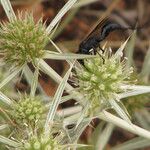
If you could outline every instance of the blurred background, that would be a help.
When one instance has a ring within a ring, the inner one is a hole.
[[[148,0],[93,0],[79,0],[73,7],[63,18],[54,34],[52,38],[55,43],[64,51],[76,52],[80,43],[86,36],[91,29],[97,24],[101,17],[105,17],[107,16],[112,20],[124,26],[128,27],[143,26],[143,28],[136,31],[136,39],[134,45],[134,51],[133,55],[135,67],[136,67],[137,73],[140,72],[145,56],[149,48],[150,42],[149,43],[150,31],[150,1]],[[20,11],[28,11],[33,13],[35,21],[38,21],[42,16],[44,21],[48,25],[59,11],[64,5],[68,1],[66,0],[11,0],[11,2],[16,14]],[[122,32],[118,31],[112,33],[109,39],[107,39],[108,46],[111,46],[114,50],[120,46],[133,32],[132,30],[127,30]],[[124,142],[134,137],[134,135],[120,129],[115,129],[107,147],[109,149],[111,149],[111,146]],[[40,78],[40,84],[41,84],[48,96],[53,96],[57,87],[57,85],[50,79],[45,74],[41,73]],[[47,63],[62,76],[67,68],[67,63],[64,61],[57,61],[47,60]],[[99,121],[95,120],[93,123],[93,127],[87,127],[87,128],[81,137],[81,141],[85,143],[90,143],[91,134],[94,126],[95,128]],[[29,87],[24,79],[20,79],[16,84],[16,90],[27,92],[29,91]],[[0,6],[0,17],[1,21],[8,21],[5,13]],[[72,102],[62,104],[62,108],[72,106]],[[51,50],[56,50],[50,43],[47,47]]]

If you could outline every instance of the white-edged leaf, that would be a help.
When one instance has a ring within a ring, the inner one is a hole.
[[[57,83],[59,84],[62,80],[62,77],[53,69],[43,60],[39,60],[39,69],[45,73],[50,77]],[[75,91],[73,87],[68,83],[67,82],[65,89],[67,92],[75,95],[74,98],[76,100],[80,103],[82,103],[81,98],[82,97],[83,99],[83,97],[79,92]]]
[[[61,19],[66,13],[75,3],[77,0],[69,0],[59,12],[51,22],[48,26],[46,30],[47,30],[48,33],[51,33],[52,30]]]
[[[90,119],[86,120],[88,119],[84,120],[84,121],[80,123],[78,127],[73,129],[74,130],[68,131],[68,133],[69,137],[66,137],[68,138],[63,141],[65,144],[65,142],[69,142],[68,139],[69,138],[70,139],[71,143],[77,142],[79,138],[85,129],[90,123],[92,119]]]
[[[19,67],[21,68],[16,68],[15,71],[12,72],[6,77],[5,78],[0,84],[0,89],[8,83],[21,71],[23,67]]]
[[[51,40],[50,41],[55,48],[59,53],[63,53],[59,47]],[[50,52],[51,54],[51,52],[55,54],[59,54],[56,52],[54,52],[47,50],[46,53],[48,52],[49,53]]]
[[[150,93],[150,86],[146,86],[136,85],[125,85],[123,86],[122,87],[122,88],[131,90],[132,91],[128,91],[123,93],[118,94],[119,99],[126,98],[127,97],[134,96],[142,94]]]
[[[0,130],[3,130],[9,127],[8,124],[2,124],[4,125],[0,125]]]
[[[71,107],[64,109],[58,111],[57,114],[59,116],[64,118],[65,117],[73,115],[79,112],[79,110],[83,109],[80,107],[82,106],[78,106],[74,107]],[[61,102],[60,101],[60,103],[61,103]]]
[[[90,103],[86,103],[88,104],[85,104],[84,108],[82,109],[81,114],[77,121],[75,129],[76,128],[77,128],[82,121],[85,117],[85,115],[90,106]]]
[[[70,148],[77,149],[75,148],[88,147],[93,147],[93,145],[79,144],[76,143],[72,144],[66,144],[62,146],[63,150],[70,150]]]
[[[78,105],[80,106],[75,106],[71,108],[73,110],[70,110],[70,108],[66,108],[62,110],[60,110],[56,113],[59,115],[61,116],[59,117],[64,117],[64,113],[62,112],[66,112],[67,116],[71,113],[68,113],[67,115],[67,111],[71,112],[72,115],[68,116],[70,117],[65,117],[63,121],[64,126],[66,126],[70,124],[76,124],[78,119],[79,119],[80,116],[82,112],[82,106]],[[84,118],[83,122],[90,121],[95,118]]]
[[[29,66],[26,65],[23,69],[23,73],[28,84],[31,86],[32,83],[31,82],[33,78],[33,73],[29,67]],[[42,94],[43,93],[45,96],[46,94],[45,92],[39,83],[38,84],[38,88]]]
[[[80,7],[82,7],[90,4],[98,1],[99,0],[81,0],[73,6],[73,8]]]
[[[144,90],[149,91],[150,90],[150,86],[136,85],[124,85],[120,87],[123,88],[130,90]]]
[[[63,146],[62,147],[67,150],[67,148],[75,148],[88,147],[94,147],[92,145],[80,144],[76,143],[78,144],[74,143],[76,144],[66,144]]]
[[[11,21],[13,20],[16,19],[16,16],[12,8],[11,4],[9,0],[0,0],[1,3],[7,16],[10,22]]]
[[[51,31],[49,38],[51,42],[51,39],[53,39],[53,35],[54,36],[56,31],[57,31],[59,25],[59,21],[53,29],[52,32]]]
[[[124,144],[117,145],[117,146],[112,148],[111,150],[135,150],[143,148],[148,147],[150,146],[150,142],[149,139],[145,139],[141,137],[137,137],[135,138],[123,143]]]
[[[130,91],[118,94],[118,96],[120,99],[124,98],[138,95],[143,94],[149,93],[150,91],[148,89],[147,91],[143,90],[142,91],[140,90],[136,90],[134,91]]]
[[[106,111],[101,112],[99,115],[96,116],[96,117],[101,119],[107,122],[109,122],[115,125],[128,131],[135,134],[145,138],[150,139],[150,133],[149,131],[135,125],[130,123],[130,124],[126,121],[124,121],[124,120],[120,118],[115,116],[116,115],[113,115],[110,113]]]
[[[72,59],[78,59],[93,58],[97,56],[93,55],[87,55],[81,54],[67,53],[59,53],[50,51],[46,51],[44,56],[42,57],[46,59],[49,58],[47,59],[61,60],[66,60],[69,59],[67,60]]]
[[[41,70],[54,80],[55,82],[59,84],[62,80],[62,77],[57,73],[56,72],[56,71],[49,66],[44,60],[39,60],[39,66],[40,70]],[[73,90],[73,87],[67,83],[66,88],[67,91],[69,91]]]
[[[57,89],[53,99],[52,104],[50,107],[47,117],[45,125],[45,132],[46,136],[48,133],[49,135],[50,127],[49,125],[54,122],[53,121],[53,120],[57,110],[59,103],[60,103],[63,92],[67,83],[67,81],[71,72],[73,65],[72,65],[67,72],[59,85]]]
[[[60,26],[59,27],[56,31],[54,35],[53,35],[51,39],[54,39],[60,35],[68,25],[73,19],[77,12],[78,12],[79,8],[77,8],[70,10],[70,11],[67,15],[67,17],[64,17],[62,21]]]
[[[96,140],[95,150],[104,150],[105,147],[109,140],[113,130],[114,129],[114,125],[110,123],[108,123],[101,133],[99,135],[97,139]]]
[[[63,53],[59,47],[51,40],[50,41],[55,48],[59,53],[57,53],[57,54],[63,54]],[[52,52],[54,54],[56,54],[56,53],[56,52],[49,51],[45,51],[46,55]],[[66,62],[67,60],[68,64],[70,64],[71,66],[72,62],[71,61],[67,59]],[[51,59],[50,57],[49,59]],[[44,57],[45,57],[45,56],[44,55]],[[54,57],[55,59],[55,56]],[[52,56],[52,58],[53,58],[53,57]]]
[[[39,69],[40,68],[36,67],[33,75],[31,87],[30,96],[33,97],[35,96],[35,94],[38,84],[39,70]]]
[[[1,135],[0,136],[0,143],[4,143],[3,144],[11,146],[15,148],[20,148],[18,147],[22,146],[22,144],[14,141]]]
[[[3,101],[5,104],[10,105],[13,103],[11,99],[10,99],[0,91],[0,101]]]
[[[92,120],[93,119],[89,120],[91,119],[84,121],[81,122],[77,128],[76,128],[73,136],[71,136],[73,141],[78,141],[79,138],[83,132],[90,123]]]
[[[61,99],[61,102],[59,103],[63,103],[70,100],[74,98],[74,94],[70,94],[65,96],[64,95]]]
[[[137,121],[139,125],[145,129],[150,130],[150,121],[149,123],[150,117],[149,119],[149,121],[145,115],[144,117],[144,115],[141,110],[139,114],[139,112],[135,112],[134,115],[135,119],[136,117],[136,123]],[[146,114],[148,115],[149,118],[150,115],[150,113]]]
[[[130,118],[128,116],[126,112],[119,106],[115,100],[111,99],[108,100],[108,101],[112,107],[120,117],[126,121],[130,124],[131,124]]]

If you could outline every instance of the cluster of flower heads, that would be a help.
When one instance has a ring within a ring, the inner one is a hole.
[[[0,52],[3,57],[1,58],[6,65],[10,65],[16,67],[20,67],[25,64],[32,63],[36,68],[36,58],[42,59],[46,51],[44,49],[49,39],[45,24],[42,23],[42,20],[39,20],[36,24],[33,17],[31,14],[27,14],[20,13],[16,20],[15,18],[9,22],[5,23],[1,23],[0,34],[1,34],[0,39]],[[25,95],[20,98],[18,102],[14,102],[12,105],[12,110],[9,111],[11,118],[14,122],[13,122],[16,128],[14,129],[20,134],[15,134],[13,135],[16,139],[21,141],[22,145],[18,148],[25,150],[62,150],[65,148],[58,141],[57,135],[53,137],[53,133],[51,133],[47,136],[44,134],[40,134],[43,133],[45,121],[43,119],[45,112],[48,109],[42,103],[38,97],[29,97]]]
[[[62,144],[58,143],[59,136],[52,137],[51,133],[47,136],[44,134],[41,134],[41,132],[43,133],[43,126],[41,129],[42,119],[44,114],[44,110],[46,110],[46,109],[43,105],[38,97],[33,97],[35,98],[25,96],[24,98],[21,98],[19,102],[13,104],[13,109],[11,112],[11,114],[12,118],[19,127],[19,128],[24,126],[25,125],[26,127],[22,134],[26,134],[21,136],[26,136],[21,139],[22,144],[20,148],[20,149],[25,150],[63,150]],[[33,129],[34,130],[37,131],[33,134],[31,134]],[[38,123],[40,122],[41,124]],[[31,130],[30,128],[31,126]]]
[[[77,83],[79,87],[79,91],[83,94],[90,103],[90,106],[88,110],[89,114],[93,113],[93,110],[99,109],[103,103],[107,103],[107,99],[115,98],[116,94],[124,91],[121,85],[127,84],[130,80],[130,76],[133,71],[132,68],[128,70],[126,68],[126,59],[121,59],[121,56],[117,56],[117,57],[106,50],[102,56],[97,55],[97,57],[89,59],[84,59],[84,65],[80,68],[82,70],[76,69],[77,77]],[[40,21],[35,23],[32,15],[25,14],[24,19],[21,13],[18,18],[11,21],[7,23],[1,23],[0,34],[0,52],[3,56],[4,61],[8,64],[12,64],[15,66],[21,66],[26,63],[31,62],[34,66],[36,58],[42,58],[44,54],[44,48],[49,40],[45,25]],[[18,125],[24,124],[34,126],[36,121],[41,119],[44,111],[42,104],[38,99],[34,98],[26,97],[13,105],[13,110],[11,114],[13,118]],[[39,135],[29,136],[29,139],[23,141],[22,150],[62,150],[65,148],[60,145],[56,139],[51,136],[46,137],[45,135],[37,136]]]
[[[84,60],[84,65],[81,70],[76,69],[77,77],[78,78],[77,83],[79,87],[79,91],[84,94],[85,97],[91,102],[92,108],[98,107],[108,99],[113,98],[118,93],[123,92],[122,85],[127,83],[130,82],[130,76],[133,71],[133,67],[129,70],[126,69],[126,59],[121,60],[121,55],[117,57],[106,50],[103,56],[99,56],[98,54],[96,58],[93,58]]]
[[[26,63],[31,62],[34,64],[35,64],[35,60],[36,58],[40,58],[43,56],[44,52],[44,48],[46,45],[48,41],[48,36],[46,32],[46,28],[44,24],[42,22],[42,20],[41,20],[36,23],[35,22],[32,15],[26,14],[25,14],[23,18],[23,14],[19,14],[19,16],[18,18],[6,23],[1,23],[0,34],[0,53],[4,56],[3,60],[4,59],[6,63],[16,66],[20,66]]]

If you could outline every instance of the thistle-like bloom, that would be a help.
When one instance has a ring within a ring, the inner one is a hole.
[[[81,70],[77,69],[76,72],[77,72],[79,91],[89,100],[91,109],[100,107],[102,104],[107,105],[107,100],[110,99],[116,99],[115,96],[119,93],[125,91],[122,87],[122,85],[126,84],[129,82],[130,76],[133,71],[133,67],[128,70],[126,68],[126,58],[121,59],[122,56],[113,54],[107,50],[105,50],[105,53],[100,56],[98,54],[96,58],[93,58],[84,60],[84,65]]]
[[[13,104],[13,109],[11,113],[13,120],[15,120],[16,123],[20,125],[24,125],[25,124],[29,125],[29,124],[34,126],[36,122],[40,120],[42,117],[43,112],[44,114],[44,108],[42,104],[38,98],[34,98],[27,97],[20,99],[21,100],[17,103]]]
[[[45,137],[44,135],[39,137],[35,136],[30,138],[30,140],[25,142],[23,146],[23,150],[63,150],[63,148],[59,144],[56,139],[53,138],[48,136],[49,137]]]
[[[31,62],[34,66],[35,64],[35,60],[36,58],[40,58],[43,56],[44,52],[44,48],[48,41],[48,36],[46,32],[46,28],[44,24],[42,24],[41,20],[36,23],[35,23],[33,18],[32,15],[26,14],[25,14],[24,18],[22,14],[19,14],[19,17],[16,19],[14,19],[10,22],[5,23],[1,23],[0,34],[0,53],[1,53],[3,57],[5,62],[12,65],[16,66],[20,66],[26,63]]]

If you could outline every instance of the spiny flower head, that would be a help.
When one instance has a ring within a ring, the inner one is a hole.
[[[105,49],[105,53],[101,56],[97,55],[97,57],[95,58],[88,59],[84,60],[84,65],[80,71],[78,68],[76,69],[78,81],[79,90],[91,103],[91,105],[92,109],[100,106],[104,101],[105,100],[112,98],[118,93],[123,92],[122,85],[129,83],[130,75],[133,71],[133,69],[126,70],[126,59],[121,60],[121,56],[117,57],[106,50]]]
[[[26,13],[23,18],[23,14],[20,13],[18,18],[6,23],[1,23],[0,34],[0,53],[5,57],[3,57],[6,63],[17,66],[20,66],[26,63],[31,62],[35,65],[35,60],[36,58],[40,58],[43,56],[44,52],[44,48],[48,41],[48,36],[46,32],[46,28],[44,24],[43,25],[40,19],[37,23],[35,23],[32,15]]]
[[[30,140],[25,142],[23,148],[23,150],[63,150],[63,149],[59,143],[57,141],[55,137],[55,139],[51,137],[47,136],[49,137],[45,136],[39,136],[41,137],[33,136],[35,137],[31,137]]]
[[[34,98],[27,97],[20,99],[20,101],[19,102],[14,104],[13,107],[13,112],[12,110],[11,114],[16,123],[21,125],[25,124],[29,125],[36,124],[34,123],[41,119],[43,112],[44,114],[44,108],[41,102],[38,98]]]

